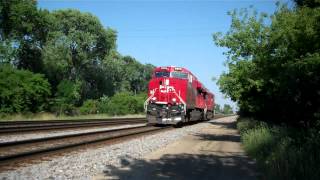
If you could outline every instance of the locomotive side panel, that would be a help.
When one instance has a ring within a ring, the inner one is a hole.
[[[187,85],[187,95],[186,99],[187,105],[187,109],[194,109],[196,105],[196,91],[193,87],[192,82],[189,81]]]

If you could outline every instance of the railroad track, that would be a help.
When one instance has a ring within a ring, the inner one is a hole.
[[[61,130],[77,128],[84,128],[95,127],[108,126],[115,125],[132,124],[145,123],[147,122],[146,118],[121,118],[117,119],[98,119],[82,120],[78,121],[72,120],[63,121],[59,120],[43,121],[27,121],[5,122],[0,122],[0,134],[14,134],[24,132],[46,131],[53,130]]]
[[[56,151],[68,149],[68,148],[79,147],[100,142],[105,142],[137,135],[141,135],[168,129],[173,127],[168,126],[166,127],[159,127],[147,126],[143,126],[126,128],[110,130],[99,131],[59,136],[43,138],[25,140],[19,141],[0,143],[0,169],[7,166],[7,162],[16,161],[20,158],[32,157],[34,155],[53,152]]]
[[[159,132],[165,130],[173,129],[173,127],[171,126],[158,127],[143,125],[139,126],[119,129],[106,130],[102,130],[91,132],[80,132],[82,133],[64,135],[41,138],[23,140],[6,142],[0,143],[0,172],[8,169],[9,168],[16,168],[17,165],[23,163],[23,162],[28,163],[29,160],[34,158],[39,159],[38,155],[39,157],[50,157],[50,155],[58,152],[63,154],[67,152],[81,149],[93,146],[96,144],[105,142],[109,143],[113,143],[114,141],[133,138],[137,136],[153,133]]]

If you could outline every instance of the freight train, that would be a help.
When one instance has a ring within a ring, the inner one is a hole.
[[[147,118],[149,124],[157,125],[158,124],[171,124],[177,126],[179,126],[186,122],[205,120],[213,118],[214,114],[214,109],[215,103],[214,98],[214,94],[204,87],[202,83],[187,69],[180,67],[169,66],[167,67],[158,67],[154,69],[148,88],[148,97],[144,104]]]

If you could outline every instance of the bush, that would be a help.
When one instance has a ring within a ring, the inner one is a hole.
[[[115,94],[113,97],[111,97],[108,107],[108,113],[111,115],[117,115],[134,114],[143,112],[143,104],[145,99],[143,98],[144,96],[143,94],[135,95],[129,92],[123,92]]]
[[[57,92],[55,95],[54,104],[52,110],[57,113],[57,115],[65,114],[68,115],[75,115],[77,114],[75,106],[78,105],[81,97],[80,94],[81,82],[77,81],[75,82],[68,80],[62,80],[57,87]]]
[[[244,132],[241,138],[244,143],[244,148],[248,154],[259,159],[263,159],[264,157],[268,156],[272,149],[271,149],[275,143],[276,140],[272,133],[270,128],[266,126],[256,126],[255,128],[247,130],[248,131]]]
[[[79,109],[80,113],[85,115],[88,114],[97,114],[98,112],[98,104],[99,104],[97,100],[86,100],[83,104]]]
[[[130,92],[122,92],[116,94],[110,98],[110,97],[106,96],[102,96],[99,100],[86,100],[83,104],[79,109],[80,113],[83,114],[89,114],[106,113],[112,115],[118,115],[135,114],[140,113],[144,111],[143,106],[144,102],[147,97],[146,93],[141,93],[136,95],[132,95],[134,94]]]
[[[264,123],[257,123],[257,121],[251,121],[247,119],[239,120],[237,126],[242,135],[241,139],[245,150],[249,155],[256,159],[258,163],[263,169],[268,177],[267,179],[318,179],[320,176],[320,155],[318,151],[320,147],[320,131],[313,129],[303,130],[294,128],[282,127],[277,126],[271,127]]]
[[[9,65],[0,65],[0,102],[1,104],[0,109],[0,113],[15,113],[26,112],[30,111],[33,112],[37,112],[46,109],[46,104],[51,93],[50,89],[50,85],[47,80],[42,74],[36,74],[26,70],[18,70]]]
[[[109,108],[110,98],[107,96],[103,96],[99,99],[98,106],[98,113],[107,113],[109,112]]]
[[[138,102],[136,111],[137,113],[141,113],[144,112],[144,103],[146,100],[148,96],[147,97],[147,93],[140,93],[134,96],[136,98],[137,102]]]
[[[241,134],[245,133],[246,131],[251,129],[257,126],[259,122],[251,118],[240,118],[242,119],[238,119],[237,126],[237,128]]]

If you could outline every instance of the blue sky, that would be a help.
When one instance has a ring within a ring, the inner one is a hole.
[[[225,32],[229,29],[230,23],[230,17],[226,14],[230,10],[249,7],[251,4],[259,12],[273,13],[276,8],[275,1],[271,0],[200,0],[196,1],[174,0],[120,0],[116,1],[100,0],[39,0],[38,6],[49,10],[73,8],[85,12],[89,12],[98,17],[103,25],[114,29],[118,32],[117,49],[123,55],[129,55],[137,59],[142,63],[150,63],[156,66],[164,66],[171,65],[185,67],[195,74],[202,83],[216,95],[216,102],[221,105],[226,103],[235,106],[230,100],[225,98],[220,92],[216,84],[212,81],[212,77],[218,77],[222,72],[227,70],[223,63],[226,58],[222,54],[224,49],[214,45],[212,38],[212,33],[217,32]]]

